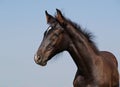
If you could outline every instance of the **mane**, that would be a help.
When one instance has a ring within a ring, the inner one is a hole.
[[[74,22],[64,16],[62,17],[71,25],[79,32],[82,33],[87,39],[89,43],[90,41],[91,46],[96,53],[99,53],[99,51],[97,47],[95,42],[93,41],[94,37],[94,35],[89,31],[85,29],[81,28],[81,26]],[[56,17],[56,16],[55,15],[55,17]]]
[[[86,29],[81,28],[81,26],[76,23],[71,21],[70,19],[66,19],[67,21],[68,22],[79,32],[83,34],[87,39],[90,43],[94,43],[95,44],[93,40],[94,38],[94,36],[91,32]]]

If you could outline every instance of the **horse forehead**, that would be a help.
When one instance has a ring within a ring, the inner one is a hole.
[[[49,26],[46,31],[46,33],[47,35],[49,31],[53,29],[51,26]]]
[[[52,28],[53,27],[49,26],[46,31],[48,33]]]
[[[59,25],[56,25],[56,27],[49,26],[46,31],[46,33],[47,35],[49,31],[55,32],[55,31],[63,28],[59,27]]]

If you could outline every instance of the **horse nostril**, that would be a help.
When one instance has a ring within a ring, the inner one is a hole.
[[[40,56],[35,55],[34,58],[34,59],[36,63],[39,59],[40,61]]]
[[[40,56],[37,56],[38,60],[40,59]]]

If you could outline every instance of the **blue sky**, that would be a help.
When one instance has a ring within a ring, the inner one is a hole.
[[[94,39],[97,45],[100,50],[106,50],[112,52],[117,58],[120,63],[120,39],[119,41],[120,33],[120,1],[118,0],[84,0],[52,0],[54,1],[48,0],[44,1],[40,0],[0,0],[0,87],[72,87],[72,83],[76,71],[76,67],[72,59],[68,53],[64,52],[56,56],[50,61],[49,61],[47,66],[43,67],[39,66],[35,64],[33,59],[34,55],[38,48],[42,39],[44,31],[46,30],[48,26],[46,22],[44,11],[47,10],[50,14],[54,15],[55,13],[55,9],[58,8],[63,12],[65,16],[76,22],[82,26],[84,28],[85,28],[90,31],[95,35],[95,39]]]

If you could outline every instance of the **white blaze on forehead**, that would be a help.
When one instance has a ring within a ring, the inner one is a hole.
[[[47,30],[47,34],[52,28],[50,25]]]

